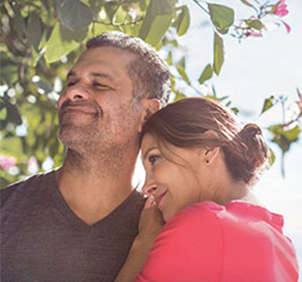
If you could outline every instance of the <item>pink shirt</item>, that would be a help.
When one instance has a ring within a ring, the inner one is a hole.
[[[183,210],[166,223],[161,234],[156,239],[148,258],[141,272],[136,278],[136,282],[148,281],[161,282],[192,282],[199,281],[212,282],[217,281],[222,282],[241,282],[245,281],[256,282],[290,282],[298,280],[298,266],[295,252],[290,240],[282,233],[283,219],[281,215],[272,213],[260,206],[238,201],[233,201],[224,206],[211,202],[197,203]]]

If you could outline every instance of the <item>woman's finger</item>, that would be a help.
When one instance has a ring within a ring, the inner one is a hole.
[[[149,208],[155,205],[155,200],[153,196],[151,194],[146,201],[145,204],[144,209]]]

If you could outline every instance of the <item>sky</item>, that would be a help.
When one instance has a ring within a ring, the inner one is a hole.
[[[284,95],[288,96],[289,104],[297,100],[296,88],[300,87],[302,92],[302,58],[301,54],[302,46],[302,0],[287,0],[289,14],[283,18],[291,27],[291,32],[288,34],[283,26],[265,32],[263,38],[251,38],[244,40],[240,43],[236,39],[229,37],[224,37],[225,47],[225,62],[222,68],[220,76],[211,81],[214,85],[219,96],[229,95],[233,106],[240,108],[240,116],[244,122],[255,122],[264,128],[274,123],[282,122],[281,118],[281,107],[276,107],[260,116],[264,99],[274,95],[279,96]],[[271,145],[276,155],[276,161],[270,170],[266,171],[254,188],[255,193],[262,202],[269,210],[283,215],[285,219],[284,231],[292,239],[296,249],[300,267],[300,277],[302,275],[302,185],[298,178],[302,171],[301,167],[302,155],[302,144],[301,140],[292,147],[285,160],[285,178],[281,177],[280,160],[280,151],[276,146]],[[203,69],[212,59],[212,50],[213,32],[210,26],[206,24],[208,17],[193,1],[185,0],[185,4],[189,4],[191,15],[191,24],[187,33],[180,41],[183,46],[187,61],[186,70],[192,78],[198,79]],[[238,11],[237,17],[241,18],[252,13],[239,0],[210,1],[216,3],[226,4]],[[269,139],[270,135],[264,130],[265,137]]]

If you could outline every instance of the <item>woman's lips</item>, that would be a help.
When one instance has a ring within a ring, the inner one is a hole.
[[[155,197],[155,200],[158,207],[159,207],[161,202],[162,202],[162,200],[167,193],[167,189],[166,191],[159,195],[160,196]]]

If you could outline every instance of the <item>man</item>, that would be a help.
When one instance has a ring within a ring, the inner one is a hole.
[[[1,216],[2,268],[1,278],[5,281],[65,281],[113,281],[124,261],[136,235],[139,216],[144,203],[142,196],[131,188],[131,179],[139,149],[138,138],[144,120],[159,108],[159,102],[165,103],[168,99],[170,78],[167,69],[155,51],[141,40],[121,33],[113,32],[104,34],[88,41],[86,50],[68,74],[66,91],[58,99],[58,109],[60,129],[59,136],[61,142],[67,146],[68,150],[63,166],[57,170],[44,175],[37,175],[3,190],[1,194]]]

